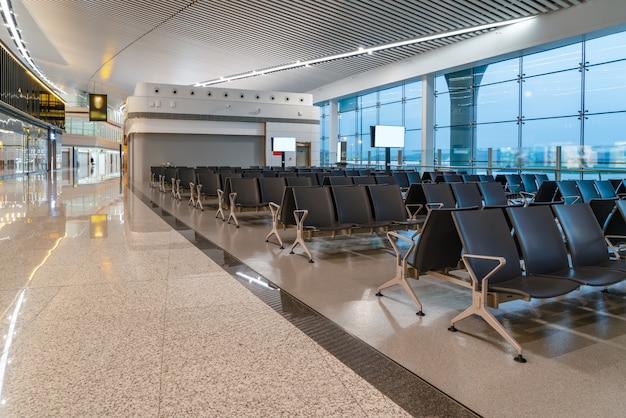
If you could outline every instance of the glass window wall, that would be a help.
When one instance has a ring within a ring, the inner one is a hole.
[[[626,135],[622,133],[626,120],[626,31],[520,56],[490,63],[448,74],[440,74],[435,77],[434,120],[427,124],[434,127],[433,155],[442,157],[435,165],[453,165],[457,161],[469,162],[479,170],[490,163],[497,168],[524,169],[563,169],[565,174],[582,169],[581,177],[611,169],[626,170]],[[348,158],[362,164],[368,155],[379,162],[382,157],[380,150],[370,148],[368,127],[374,123],[406,126],[404,162],[409,165],[419,165],[423,153],[421,128],[426,121],[422,120],[422,81],[410,80],[400,86],[386,87],[339,101],[339,133],[341,140],[348,141]],[[556,167],[558,149],[561,154],[561,167]],[[488,162],[489,148],[492,160]]]

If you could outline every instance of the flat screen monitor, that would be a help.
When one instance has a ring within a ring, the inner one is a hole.
[[[272,151],[281,152],[296,152],[296,137],[272,137]]]
[[[373,147],[392,148],[400,148],[404,147],[404,142],[405,130],[404,126],[396,126],[376,125],[374,126],[370,126],[371,146]]]
[[[107,95],[103,94],[89,94],[89,121],[107,121]]]

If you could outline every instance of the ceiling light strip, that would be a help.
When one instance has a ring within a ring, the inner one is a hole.
[[[16,23],[14,16],[9,0],[0,0],[0,11],[2,14],[5,24],[9,31],[9,33],[15,44],[19,52],[28,65],[38,76],[42,80],[49,85],[60,94],[64,94],[65,92],[52,83],[37,66],[32,59],[28,50],[26,47]]]
[[[215,84],[257,76],[297,68],[304,67],[340,59],[366,54],[372,54],[378,51],[421,43],[446,38],[467,34],[468,33],[481,31],[519,23],[534,18],[532,17],[525,17],[516,19],[482,25],[436,34],[395,42],[367,48],[360,48],[354,51],[323,57],[306,61],[297,61],[293,63],[261,70],[254,70],[243,74],[221,77],[217,79],[194,83],[194,86],[200,87],[204,87]]]

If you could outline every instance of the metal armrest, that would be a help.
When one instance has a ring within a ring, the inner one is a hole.
[[[494,256],[481,255],[467,254],[463,254],[462,258],[472,280],[474,291],[478,291],[478,287],[479,281],[481,286],[481,291],[485,297],[486,296],[488,287],[488,280],[506,264],[506,260],[504,257]],[[494,268],[487,273],[482,279],[478,279],[469,262],[468,259],[476,259],[491,260],[497,263]]]
[[[437,203],[426,203],[426,207],[429,212],[432,210],[441,209],[444,205],[445,204],[439,202]]]
[[[616,260],[618,260],[621,258],[620,256],[618,247],[612,243],[611,239],[619,239],[626,240],[626,236],[618,235],[605,235],[605,240],[607,243],[608,248],[613,254]]]
[[[580,196],[562,196],[562,200],[564,203],[565,204],[573,204],[577,203],[580,199]],[[568,201],[568,199],[570,200],[572,201]]]
[[[407,212],[409,220],[416,220],[416,216],[420,213],[424,206],[425,205],[419,204],[405,204],[405,208]]]

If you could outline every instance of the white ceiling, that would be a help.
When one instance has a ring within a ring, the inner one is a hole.
[[[120,101],[132,94],[135,84],[140,81],[188,85],[198,82],[347,52],[383,44],[523,17],[549,13],[584,3],[588,0],[311,0],[12,0],[15,19],[34,61],[53,83],[63,87],[108,94]],[[232,87],[280,91],[307,92],[326,84],[480,34],[473,32],[467,34],[314,65],[232,82]],[[0,39],[9,46],[14,47],[6,32],[1,30]]]

